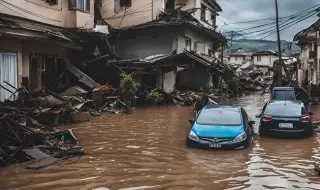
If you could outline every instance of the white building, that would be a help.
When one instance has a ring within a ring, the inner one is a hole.
[[[229,54],[228,57],[229,55],[229,64],[234,65],[242,65],[250,61],[252,61],[252,56],[253,52],[246,52],[242,49],[240,47],[237,52]]]

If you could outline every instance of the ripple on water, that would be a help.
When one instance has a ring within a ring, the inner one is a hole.
[[[40,190],[45,189],[75,189],[79,190],[86,189],[106,190],[111,189],[226,189],[234,190],[239,189],[320,189],[320,182],[319,178],[312,168],[313,161],[320,160],[320,134],[315,134],[313,138],[298,140],[283,140],[255,137],[253,145],[246,150],[230,151],[216,151],[192,149],[185,148],[185,140],[190,126],[188,120],[194,116],[191,107],[168,106],[155,108],[139,108],[130,115],[109,115],[95,118],[92,122],[69,126],[75,129],[81,140],[81,144],[85,147],[86,155],[79,158],[75,158],[49,167],[42,170],[33,171],[24,169],[24,164],[14,165],[7,168],[0,169],[0,189]],[[260,111],[265,99],[268,95],[250,95],[228,100],[226,103],[234,103],[239,106],[243,106],[252,118]],[[320,107],[310,109],[317,115],[317,109],[320,116]],[[256,132],[258,128],[258,123],[255,127]]]

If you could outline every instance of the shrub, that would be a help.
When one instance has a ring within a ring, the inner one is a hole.
[[[164,95],[160,93],[154,89],[154,90],[151,91],[147,94],[146,99],[146,100],[150,102],[154,105],[161,103],[164,101]]]
[[[125,102],[131,104],[131,106],[134,102],[135,100],[135,95],[137,91],[140,86],[139,82],[136,81],[132,79],[131,75],[129,75],[124,73],[120,75],[120,84],[119,89]]]

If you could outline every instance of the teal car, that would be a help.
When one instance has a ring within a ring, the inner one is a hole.
[[[189,133],[186,140],[186,144],[188,147],[201,148],[224,149],[241,149],[246,148],[252,143],[253,129],[254,121],[251,121],[246,112],[242,107],[236,107],[228,105],[206,105],[200,112],[197,116],[196,119],[190,120],[191,126]]]

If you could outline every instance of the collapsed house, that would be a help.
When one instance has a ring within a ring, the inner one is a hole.
[[[161,13],[156,20],[142,24],[126,28],[112,30],[109,39],[117,58],[108,61],[108,66],[117,66],[118,69],[136,71],[135,76],[141,83],[150,87],[156,87],[168,92],[174,91],[176,87],[187,88],[194,90],[200,90],[200,87],[204,86],[211,82],[215,83],[222,74],[221,71],[223,67],[214,56],[214,52],[220,47],[226,43],[226,39],[220,34],[204,26],[196,19],[192,15],[197,10],[195,9],[184,11],[180,9]]]

